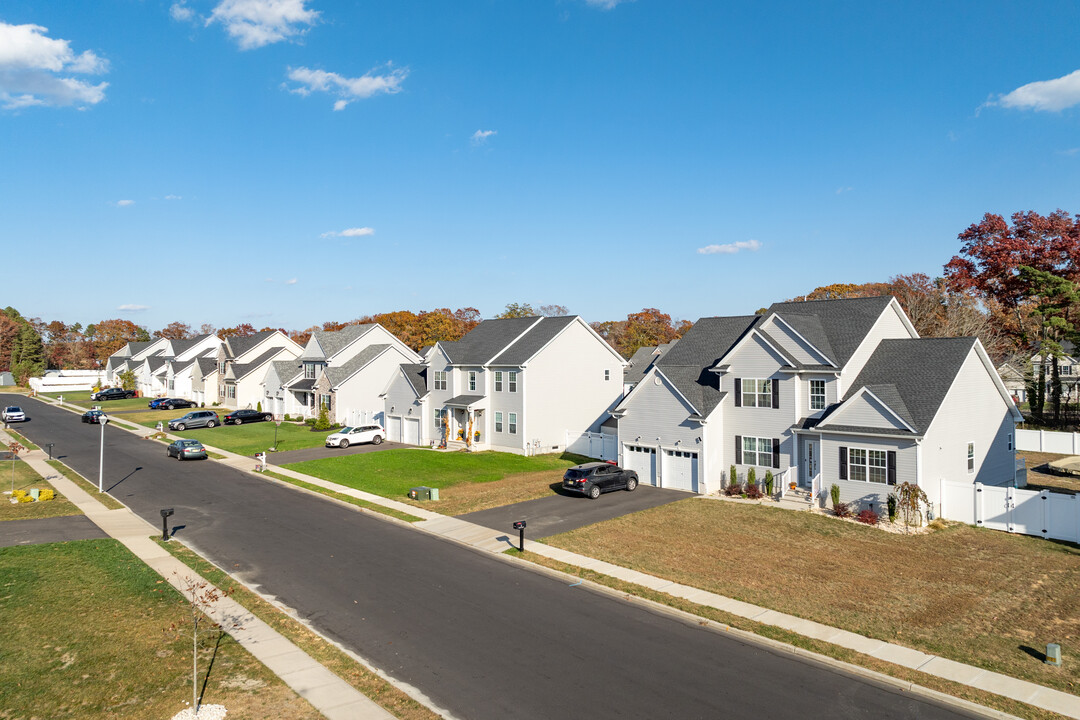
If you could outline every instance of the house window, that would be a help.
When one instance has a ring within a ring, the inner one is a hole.
[[[468,376],[468,387],[470,391],[475,391],[477,387],[477,375],[476,371],[469,371]]]
[[[509,371],[508,374],[508,391],[512,393],[516,393],[518,388],[517,383],[517,372]]]
[[[858,448],[849,448],[849,479],[853,481],[870,482],[883,484],[887,483],[887,451]]]
[[[772,399],[772,381],[769,379],[742,379],[742,402],[744,407],[755,407],[772,408],[773,404]]]
[[[315,379],[316,375],[316,364],[312,362],[304,362],[304,379]]]
[[[517,414],[512,412],[508,414],[508,430],[510,434],[517,434]]]
[[[172,392],[175,388],[175,384],[174,379],[170,379],[168,382],[168,389]]]
[[[227,396],[231,399],[236,399],[236,385],[227,385],[226,388],[227,392]]]
[[[974,443],[967,443],[967,473],[974,473],[975,462],[974,449]]]
[[[442,422],[444,414],[447,411],[444,409],[435,409],[434,414],[434,427],[439,430],[442,426]]]
[[[810,408],[812,411],[823,410],[825,407],[825,380],[810,380]]]
[[[502,371],[496,371],[494,374],[494,390],[501,392],[503,388],[503,375]]]
[[[762,438],[748,437],[744,436],[742,439],[743,445],[742,460],[743,464],[767,467],[772,467],[773,463],[773,440],[769,438]]]
[[[219,397],[225,397],[225,386],[222,382],[222,384],[219,384]]]
[[[1013,436],[1011,433],[1007,435],[1007,449],[1009,452],[1013,452]]]
[[[495,432],[503,433],[503,413],[500,411],[495,411],[494,418]]]
[[[331,406],[331,395],[321,395],[320,398],[322,407],[328,411],[330,410]]]
[[[610,378],[610,370],[605,368],[604,373],[604,380],[609,382]]]
[[[434,371],[434,389],[439,390],[447,390],[447,373],[444,371]]]

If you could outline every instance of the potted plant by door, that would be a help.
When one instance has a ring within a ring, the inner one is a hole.
[[[477,432],[474,432],[474,439],[475,443],[480,441],[481,434],[479,431],[475,431]]]
[[[790,483],[789,481],[789,490],[795,490],[796,486],[796,482],[795,481],[791,481]]]

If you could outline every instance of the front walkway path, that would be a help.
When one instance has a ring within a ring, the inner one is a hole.
[[[824,641],[882,660],[1080,720],[1080,697],[1033,683],[907,648],[743,602],[536,542],[527,542],[527,550],[566,564],[590,570],[761,623],[785,629],[807,637]],[[489,552],[500,553],[511,547],[516,547],[517,539],[504,532],[487,528],[410,505],[275,466],[275,472],[327,489],[422,518],[412,527]],[[254,472],[255,459],[214,448],[208,448],[225,456],[222,462],[241,470]],[[152,431],[134,425],[134,431],[145,436]]]
[[[207,614],[241,645],[329,720],[390,720],[394,716],[320,664],[267,624],[253,615],[231,598],[223,597],[208,609]],[[45,452],[37,450],[21,454],[20,458],[78,507],[103,531],[120,542],[183,594],[182,581],[205,582],[202,578],[150,538],[160,531],[127,509],[109,510],[90,494],[49,466]],[[0,430],[0,441],[9,442],[11,437]]]

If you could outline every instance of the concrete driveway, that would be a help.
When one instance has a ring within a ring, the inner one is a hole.
[[[514,521],[527,520],[526,537],[541,538],[565,532],[639,511],[694,497],[688,492],[639,485],[637,490],[630,492],[620,490],[602,494],[597,500],[591,500],[581,495],[565,492],[560,488],[550,496],[492,509],[473,512],[458,517],[463,520],[496,530],[505,531],[516,538],[517,533],[512,527]]]
[[[347,448],[330,448],[322,447],[308,448],[267,454],[267,461],[271,464],[279,466],[297,462],[373,452],[401,448],[416,448],[414,446],[385,441],[378,445],[373,444],[351,445]]]

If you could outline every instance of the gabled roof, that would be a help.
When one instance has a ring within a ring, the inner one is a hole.
[[[225,339],[224,345],[226,349],[227,357],[235,358],[240,356],[247,352],[276,333],[276,330],[269,330],[256,333],[249,336],[233,336]]]
[[[768,308],[765,317],[777,315],[802,337],[827,356],[839,367],[844,367],[878,319],[893,300],[891,296],[876,297],[775,303]]]
[[[427,378],[427,366],[423,364],[402,364],[400,367],[402,373],[413,389],[419,399],[428,393]]]
[[[173,371],[174,375],[184,372],[196,364],[197,360],[194,358],[186,361],[173,362]]]
[[[500,354],[533,326],[542,320],[538,317],[515,318],[484,320],[458,341],[453,342],[439,341],[439,345],[455,365],[484,365]]]
[[[915,430],[918,435],[925,434],[976,340],[970,338],[930,338],[886,339],[881,341],[845,396],[844,402],[865,390],[870,391]]]
[[[324,358],[331,358],[363,335],[376,326],[370,323],[359,325],[349,325],[337,331],[328,331],[316,330],[312,332],[312,337],[316,339],[324,354]]]
[[[299,360],[282,360],[272,361],[271,364],[277,375],[279,380],[282,384],[287,386],[290,382],[300,377],[302,373],[302,366]]]
[[[567,316],[563,317],[543,317],[540,322],[534,324],[519,340],[491,359],[490,364],[519,366],[527,362],[562,331],[577,320],[577,316]]]
[[[155,374],[165,366],[169,362],[166,358],[154,355],[146,359],[148,368],[151,374]]]
[[[179,356],[189,351],[205,341],[214,335],[208,334],[204,334],[188,339],[171,340],[171,344],[174,356]],[[216,351],[217,348],[212,349]]]
[[[367,347],[343,364],[339,366],[332,366],[325,368],[323,372],[330,383],[331,388],[335,388],[362,369],[385,351],[391,347],[389,344],[374,344]]]
[[[134,356],[142,352],[158,341],[159,340],[151,340],[153,341],[137,342],[127,342],[126,348],[128,351],[128,356]]]
[[[760,320],[760,316],[702,317],[661,357],[655,363],[655,367],[667,378],[702,417],[708,417],[723,397],[719,388],[719,376],[709,370]]]
[[[249,363],[238,363],[233,365],[230,370],[233,375],[234,379],[238,381],[264,365],[283,351],[283,348],[276,347],[267,350],[259,355]]]
[[[204,378],[216,371],[218,366],[215,358],[200,357],[196,360],[200,377]]]
[[[649,370],[659,358],[663,357],[678,340],[676,339],[669,343],[653,346],[645,346],[638,349],[630,359],[624,370],[624,383],[635,384],[641,381]]]

